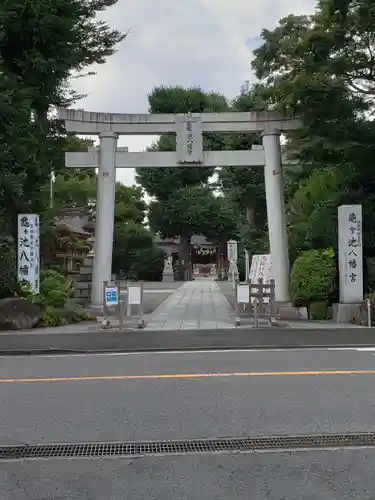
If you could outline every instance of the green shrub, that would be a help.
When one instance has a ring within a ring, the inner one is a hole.
[[[322,301],[318,302],[314,302],[310,303],[309,308],[309,318],[312,320],[323,320],[328,319],[328,302],[326,301]]]
[[[1,255],[0,264],[0,299],[14,296],[20,290],[17,282],[17,262],[16,247],[12,238],[0,234],[0,257]]]
[[[18,296],[28,298],[43,309],[44,313],[39,326],[54,327],[84,321],[96,320],[96,318],[89,316],[81,306],[70,300],[71,290],[70,283],[59,270],[50,268],[41,271],[40,294],[33,293],[30,286],[26,284],[21,286]]]
[[[40,292],[38,302],[47,307],[60,308],[64,307],[71,293],[71,289],[69,281],[61,274],[58,271],[51,269],[41,271]]]
[[[19,289],[17,295],[20,297],[24,298],[28,298],[32,300],[34,298],[35,294],[32,289],[31,284],[27,282],[24,282],[19,284]]]
[[[333,249],[325,249],[323,250],[310,250],[302,253],[295,261],[292,268],[291,277],[291,287],[293,304],[298,307],[305,306],[309,307],[312,302],[322,302],[330,303],[334,296],[336,284],[336,266],[334,253]]]
[[[60,310],[60,314],[64,317],[69,324],[74,323],[78,323],[82,321],[87,321],[96,320],[96,317],[91,316],[87,313],[83,307],[76,303],[72,300],[69,300],[64,307]]]
[[[49,306],[47,306],[45,310],[41,321],[41,325],[47,327],[53,327],[66,325],[68,323],[66,319],[64,318],[59,310],[53,307]]]

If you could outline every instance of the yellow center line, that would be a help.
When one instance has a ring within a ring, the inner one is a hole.
[[[34,383],[57,382],[92,381],[113,381],[148,380],[181,379],[225,378],[240,377],[271,377],[294,376],[319,376],[342,375],[371,375],[375,374],[375,370],[320,370],[318,371],[285,371],[263,372],[244,372],[222,373],[199,373],[165,374],[136,375],[104,376],[87,376],[65,377],[29,378],[20,378],[0,379],[0,384],[11,383]]]

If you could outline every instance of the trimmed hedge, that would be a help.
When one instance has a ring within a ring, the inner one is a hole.
[[[324,249],[322,250],[310,250],[302,253],[295,261],[292,268],[291,277],[291,287],[293,304],[298,307],[304,306],[309,307],[312,303],[319,302],[325,302],[328,307],[335,293],[337,271],[335,257],[333,249]]]

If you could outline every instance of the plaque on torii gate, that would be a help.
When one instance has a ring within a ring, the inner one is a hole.
[[[201,116],[195,117],[190,113],[183,116],[178,115],[176,118],[176,151],[179,164],[183,165],[185,164],[189,165],[196,164],[198,165],[203,163],[203,147],[202,124]]]

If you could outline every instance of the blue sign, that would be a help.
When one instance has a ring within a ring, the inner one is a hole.
[[[114,287],[106,287],[105,292],[105,297],[106,305],[109,306],[117,306],[119,301],[118,292],[118,291],[117,287],[113,286]]]

